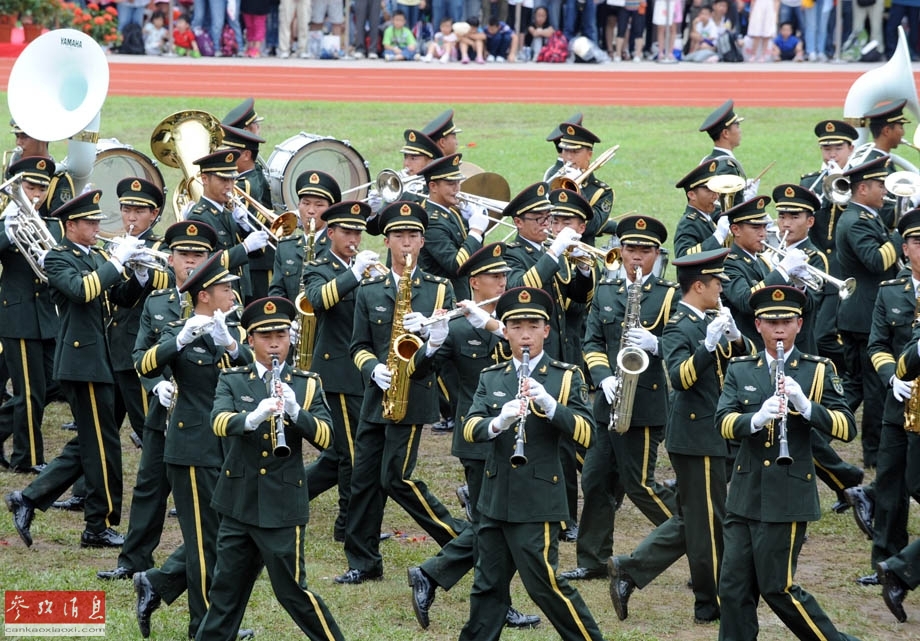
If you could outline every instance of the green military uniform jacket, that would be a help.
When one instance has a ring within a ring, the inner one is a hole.
[[[895,218],[895,199],[886,193],[883,206],[879,214],[886,227],[890,230],[895,230],[898,221]],[[875,160],[881,157],[890,158],[890,154],[882,151],[875,147],[873,142],[873,145],[860,163],[861,164]],[[898,170],[894,163],[889,162],[887,169],[889,175]],[[896,247],[900,250],[900,246]]]
[[[722,248],[725,244],[720,244],[713,235],[718,225],[714,220],[688,204],[677,226],[674,241],[674,249],[677,257]],[[715,211],[713,215],[719,212]]]
[[[306,242],[306,234],[299,234],[280,241],[274,256],[274,266],[268,295],[277,296],[282,296],[292,301],[297,297],[300,292],[303,274],[304,254]],[[320,230],[314,237],[314,260],[326,256],[330,250],[328,238],[324,230]]]
[[[841,216],[836,233],[838,256],[842,273],[855,278],[857,286],[853,295],[838,304],[838,328],[842,331],[866,334],[870,333],[873,305],[878,289],[878,283],[895,277],[897,270],[898,249],[900,242],[895,243],[880,218],[861,205],[851,201]]]
[[[920,325],[916,325],[913,329],[910,339],[904,347],[898,359],[895,374],[898,378],[907,381],[915,380],[920,374],[920,353],[918,353],[918,340],[920,340]]]
[[[236,186],[255,198],[259,203],[269,211],[273,211],[270,188],[269,183],[258,163],[254,168],[241,173],[236,182]],[[252,257],[249,263],[250,270],[270,271],[273,267],[275,260],[275,251],[270,247],[266,247],[263,251]],[[268,221],[264,217],[257,213],[254,205],[247,208],[256,215],[262,223],[267,225]]]
[[[593,218],[587,222],[581,241],[594,246],[596,241],[596,237],[607,221],[611,212],[614,201],[614,192],[608,184],[600,180],[592,173],[582,184],[580,191],[581,195],[589,202],[593,210]]]
[[[425,272],[449,279],[454,287],[455,295],[459,301],[471,298],[467,277],[458,277],[458,270],[468,259],[470,255],[482,247],[482,242],[469,234],[469,227],[459,210],[452,208],[447,209],[426,199],[424,205],[430,219],[425,234],[425,243],[419,255],[419,267]]]
[[[606,377],[613,375],[624,329],[624,322],[627,314],[629,281],[624,278],[602,280],[595,293],[588,316],[584,344],[585,359],[592,380],[596,386]],[[666,424],[668,409],[667,389],[660,345],[657,356],[646,352],[650,364],[643,373],[639,375],[632,411],[631,426],[662,426]],[[640,307],[640,323],[643,328],[660,337],[679,300],[678,284],[650,275],[641,286]],[[599,393],[595,395],[596,416],[602,416],[610,409],[605,396]]]
[[[48,284],[38,278],[20,251],[8,236],[4,230],[0,229],[0,262],[2,262],[2,278],[0,278],[0,337],[20,339],[39,340],[55,339],[59,330],[60,323]],[[60,220],[43,218],[44,223],[53,237],[59,242],[64,235]]]
[[[705,318],[700,318],[695,311],[684,305],[679,305],[662,331],[660,350],[666,364],[669,379],[674,392],[665,437],[665,445],[668,452],[692,456],[727,456],[727,446],[715,423],[715,413],[726,369],[731,358],[756,352],[753,343],[744,337],[744,347],[740,347],[723,336],[713,352],[709,352],[704,345],[708,324],[716,317],[716,313],[707,313]]]
[[[720,148],[714,147],[709,154],[702,159],[699,164],[712,160],[720,160],[731,159],[732,162],[725,163],[724,168],[725,173],[736,175],[746,180],[746,175],[738,159],[730,151]]]
[[[243,301],[251,295],[251,283],[249,277],[249,261],[263,251],[255,252],[251,255],[247,254],[241,242],[250,232],[244,232],[236,223],[232,217],[230,211],[207,199],[202,197],[189,212],[186,216],[186,220],[203,222],[214,228],[218,237],[217,249],[227,250],[224,265],[230,269],[236,275],[240,276],[240,282],[233,287],[241,294]]]
[[[800,185],[807,187],[821,198],[821,207],[815,212],[814,223],[808,233],[810,239],[816,248],[825,254],[829,264],[830,273],[836,277],[841,275],[840,267],[836,252],[836,244],[837,224],[844,207],[835,204],[823,194],[823,180],[817,180],[821,172],[812,172],[801,177]]]
[[[152,291],[145,301],[139,322],[136,341],[132,353],[133,362],[139,362],[146,351],[157,343],[163,330],[172,322],[179,319],[182,314],[183,295],[178,293],[176,287]],[[161,432],[166,430],[167,409],[158,402],[150,403],[145,421],[145,427]],[[171,373],[168,368],[156,375],[140,377],[141,385],[150,393],[157,384],[170,378]]]
[[[221,467],[224,457],[221,442],[212,431],[210,416],[214,399],[214,392],[221,369],[247,364],[252,361],[251,351],[244,343],[246,334],[237,323],[227,321],[228,328],[239,345],[236,358],[232,358],[223,346],[216,346],[208,333],[203,333],[180,351],[175,338],[187,320],[183,319],[171,322],[161,334],[157,344],[145,352],[136,365],[140,376],[154,376],[160,374],[169,366],[178,391],[168,424],[163,461],[170,464],[184,466]]]
[[[883,388],[887,390],[883,420],[887,423],[900,426],[904,425],[904,403],[895,399],[892,393],[890,382],[891,377],[896,374],[895,355],[900,353],[910,343],[913,323],[916,317],[918,305],[910,269],[902,270],[898,278],[880,283],[872,317],[872,324],[868,346],[868,352],[873,366],[881,380]]]
[[[726,372],[724,389],[717,410],[717,422],[725,439],[740,439],[741,445],[736,457],[726,506],[728,511],[747,519],[773,523],[783,523],[819,520],[821,514],[812,455],[810,430],[814,428],[834,438],[848,442],[854,439],[857,431],[854,417],[843,396],[842,384],[830,359],[803,354],[793,347],[785,363],[785,375],[796,380],[811,402],[811,417],[807,422],[790,402],[787,420],[788,448],[793,461],[788,467],[775,464],[779,448],[779,422],[773,421],[757,432],[752,431],[751,420],[766,399],[774,394],[775,382],[770,373],[765,353],[733,359]]]
[[[467,419],[462,428],[465,441],[490,442],[491,448],[487,458],[478,509],[484,516],[494,520],[518,523],[566,521],[569,515],[563,471],[559,455],[562,439],[568,439],[585,448],[591,447],[595,424],[587,404],[588,390],[580,368],[551,359],[545,352],[530,374],[559,402],[551,420],[531,401],[525,424],[526,440],[524,447],[527,463],[521,466],[512,466],[510,458],[515,449],[516,425],[490,439],[490,423],[506,402],[514,399],[519,389],[519,380],[513,362],[495,365],[482,372]]]
[[[325,392],[362,396],[365,392],[365,385],[361,374],[350,357],[350,346],[355,319],[356,296],[360,283],[351,269],[347,267],[330,251],[309,264],[304,277],[306,296],[314,311],[316,326],[312,370],[321,376]]]
[[[572,336],[566,333],[567,328],[565,312],[570,302],[587,303],[593,298],[596,275],[594,269],[586,277],[576,268],[571,267],[565,257],[560,257],[558,261],[548,254],[539,250],[518,235],[513,241],[507,244],[505,259],[511,270],[508,275],[508,288],[523,286],[540,288],[547,292],[553,300],[554,307],[550,322],[551,332],[543,347],[550,357],[562,359],[566,362],[579,362],[582,358],[579,348]]]
[[[354,363],[361,372],[362,380],[366,386],[361,413],[362,420],[377,423],[391,423],[382,414],[383,391],[372,381],[371,374],[375,366],[380,363],[387,364],[397,294],[393,271],[384,276],[363,280],[357,292],[353,331],[350,352]],[[430,317],[436,309],[451,309],[454,305],[453,289],[449,281],[414,268],[412,275],[411,310]],[[421,424],[432,423],[438,419],[437,391],[434,373],[421,379],[408,381],[408,411],[400,424]],[[407,373],[411,377],[412,367],[410,362]]]
[[[819,290],[806,289],[806,293],[813,302],[812,311],[803,315],[803,325],[796,340],[796,345],[802,353],[811,354],[818,354],[819,337],[825,337],[826,341],[836,337],[836,316],[839,297],[837,288],[825,280],[824,286]],[[829,267],[826,255],[815,247],[807,236],[804,240],[793,246],[805,253],[810,265],[825,273],[829,273]]]
[[[53,376],[57,380],[84,381],[114,384],[105,325],[111,317],[111,304],[132,306],[153,283],[142,286],[134,277],[125,277],[101,251],[93,247],[87,252],[66,238],[46,255],[44,268],[60,318],[60,326],[57,338]]]
[[[214,435],[223,439],[226,453],[211,503],[214,509],[243,523],[264,528],[276,528],[306,524],[309,516],[309,504],[303,460],[302,447],[304,438],[321,450],[328,448],[332,441],[331,419],[319,375],[284,365],[279,378],[293,389],[301,409],[293,420],[285,414],[283,418],[285,441],[291,451],[290,456],[279,458],[273,454],[274,417],[262,422],[254,431],[245,431],[245,418],[268,396],[267,385],[258,375],[256,364],[223,370],[218,380],[211,420]]]

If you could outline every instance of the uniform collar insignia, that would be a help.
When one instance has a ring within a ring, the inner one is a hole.
[[[483,343],[479,340],[475,339],[470,339],[472,340],[468,340],[468,344],[474,346],[479,346]]]
[[[388,308],[386,307],[381,306],[377,306],[376,305],[375,310],[382,313],[388,311]]]
[[[539,373],[544,374],[547,372],[547,367],[544,363],[544,365],[538,369]]]
[[[250,403],[254,402],[254,398],[248,395],[244,395],[239,398],[244,402]]]
[[[750,392],[754,392],[758,389],[755,386],[747,385],[743,388],[747,391]]]
[[[493,395],[497,397],[502,398],[506,396],[506,393],[500,390],[493,391]]]
[[[200,346],[195,346],[192,348],[194,352],[199,353],[206,353],[207,351],[206,349]]]
[[[155,314],[154,317],[157,320],[163,320],[164,318],[164,316],[160,314]]]

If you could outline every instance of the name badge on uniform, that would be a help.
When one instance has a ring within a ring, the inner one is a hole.
[[[745,388],[744,389],[749,392],[753,392],[757,391],[757,388],[755,386],[747,385],[743,387]]]
[[[157,320],[164,320],[164,316],[159,314],[155,314],[154,317]]]
[[[604,305],[603,310],[607,312],[611,312],[612,311],[612,307],[610,306],[605,306]]]
[[[285,264],[292,265],[294,264],[294,261],[291,259],[287,259],[286,261],[285,259]]]
[[[498,390],[493,392],[493,395],[497,397],[502,398],[506,396],[506,393],[502,391]]]
[[[902,311],[898,308],[892,308],[891,311],[895,314],[900,314],[901,312]]]
[[[218,231],[218,235],[221,236],[227,236],[228,234],[229,233],[222,229]]]
[[[254,398],[248,395],[244,395],[240,397],[240,398],[243,402],[250,403],[254,402]]]
[[[477,339],[470,339],[472,340],[468,340],[468,344],[472,346],[479,346],[483,343],[479,340]]]
[[[207,352],[208,351],[204,348],[200,346],[196,346],[192,348],[194,352],[203,354]]]
[[[375,310],[382,313],[388,311],[388,308],[383,306],[377,306],[376,305]]]

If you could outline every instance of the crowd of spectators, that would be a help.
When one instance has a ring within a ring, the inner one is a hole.
[[[757,61],[824,62],[836,55],[835,23],[841,19],[841,57],[846,60],[882,60],[894,51],[899,24],[907,30],[912,60],[919,60],[920,0],[841,0],[838,7],[833,0],[349,0],[333,0],[174,0],[174,13],[170,17],[167,3],[153,0],[122,0],[117,3],[120,31],[135,23],[142,29],[145,54],[208,55],[318,59],[360,58],[448,63],[563,62],[685,61],[703,63]]]

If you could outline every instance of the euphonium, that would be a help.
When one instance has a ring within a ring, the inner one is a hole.
[[[615,396],[610,409],[608,428],[622,434],[629,430],[638,378],[649,367],[649,357],[643,349],[628,345],[628,329],[640,327],[641,300],[643,277],[641,266],[636,266],[634,282],[628,286],[626,312],[621,336],[620,347],[616,360],[615,379]]]
[[[904,430],[916,433],[920,432],[920,381],[914,381],[910,396],[904,403]],[[915,318],[920,320],[920,298],[918,298],[915,308]]]
[[[386,366],[392,375],[391,385],[383,394],[383,417],[397,423],[404,418],[407,410],[409,385],[408,365],[416,351],[422,346],[423,342],[420,338],[405,331],[403,319],[406,314],[411,312],[412,282],[412,256],[406,253],[405,264],[399,285],[393,317],[390,347],[387,358]]]
[[[11,211],[8,215],[7,232],[13,242],[38,278],[47,283],[47,277],[44,272],[41,262],[45,254],[58,244],[36,210],[25,194],[21,187],[21,174],[0,185],[0,191],[7,196],[18,207],[18,211]]]
[[[306,295],[305,290],[304,277],[308,264],[315,259],[315,221],[311,217],[309,225],[309,230],[305,237],[301,277],[300,283],[300,290],[294,302],[296,308],[300,314],[299,331],[296,347],[295,365],[300,369],[309,370],[312,364],[316,325],[316,319],[313,307]]]

